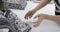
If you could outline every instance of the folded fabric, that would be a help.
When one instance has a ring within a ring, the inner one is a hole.
[[[0,29],[7,28],[12,32],[18,32],[15,28],[13,24],[11,24],[11,23],[6,17],[5,18],[3,14],[4,14],[1,10],[0,12]]]
[[[19,30],[21,32],[30,32],[31,28],[28,24],[24,22],[19,18],[18,18],[16,14],[15,14],[11,11],[10,10],[6,12],[5,17],[7,18],[11,21],[11,25],[12,23],[18,31]]]
[[[27,4],[26,0],[2,0],[3,4],[5,9],[17,9],[21,10],[25,9],[25,8]]]

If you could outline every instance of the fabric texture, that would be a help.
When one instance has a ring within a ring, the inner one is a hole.
[[[30,32],[31,28],[28,24],[24,22],[19,18],[18,18],[16,14],[15,14],[9,10],[8,12],[7,10],[5,17],[9,19],[11,22],[16,28],[18,30],[21,32]]]
[[[60,0],[55,0],[55,8],[56,12],[60,13]]]
[[[0,13],[0,28],[9,28],[10,29],[9,32],[30,32],[31,28],[28,24],[24,22],[19,18],[18,18],[16,14],[15,14],[9,10],[8,9],[4,17],[4,14],[1,10]]]
[[[5,17],[4,18],[4,14],[1,10],[0,13],[0,29],[7,28],[11,30],[11,32],[17,32],[17,31],[14,26],[15,25],[12,25],[10,21]]]
[[[0,3],[0,10],[5,8],[6,9],[17,9],[21,10],[25,9],[25,8],[27,4],[26,0],[1,0]]]

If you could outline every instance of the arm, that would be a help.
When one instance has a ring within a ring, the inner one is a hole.
[[[51,1],[52,0],[40,0],[42,1],[38,4],[40,5],[36,5],[38,6],[36,7],[32,10],[31,10],[25,15],[25,19],[28,19],[28,17],[31,18],[34,14],[34,13],[43,7]]]
[[[40,9],[50,2],[52,0],[40,0],[42,1],[38,4],[40,5],[38,5],[32,10],[35,11],[36,11]]]
[[[37,16],[40,21],[37,22],[41,22],[41,20],[48,19],[48,20],[52,20],[56,22],[60,22],[60,15],[54,15],[56,16],[50,15],[43,14],[39,14],[34,17],[36,18]]]
[[[60,22],[60,15],[53,16],[51,15],[46,15],[46,19],[52,20],[58,22]]]
[[[53,16],[51,15],[41,14],[39,14],[34,17],[34,18],[38,17],[38,19],[35,24],[34,27],[36,27],[40,25],[42,21],[42,20],[47,19],[52,20],[58,23],[60,23],[60,15]]]

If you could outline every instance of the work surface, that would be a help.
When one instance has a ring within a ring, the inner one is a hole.
[[[56,22],[49,20],[43,20],[40,26],[36,28],[32,27],[32,28],[31,32],[60,32],[60,28],[59,24],[56,23]],[[29,2],[28,3],[25,9],[26,10],[12,10],[12,12],[14,12],[21,20],[26,21],[24,18],[25,14],[30,10],[37,6],[38,4],[39,3]],[[36,15],[42,13],[52,15],[56,14],[54,13],[55,9],[55,4],[49,4],[40,10],[36,12],[36,13],[32,18]],[[33,21],[35,20],[30,20]]]
[[[49,20],[43,20],[40,26],[36,28],[32,27],[32,28],[31,32],[60,32],[60,28],[59,24],[56,23],[56,22]],[[18,15],[18,17],[24,21],[25,21],[24,17],[26,13],[30,10],[34,8],[38,5],[38,3],[30,2],[29,1],[25,9],[26,10],[19,10],[21,11],[17,10],[12,10],[14,13]],[[36,15],[42,13],[51,15],[55,15],[55,4],[49,4],[40,10],[36,12],[36,13],[32,18]],[[32,19],[32,21],[33,21],[33,20]]]

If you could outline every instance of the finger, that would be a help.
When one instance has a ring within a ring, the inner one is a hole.
[[[39,26],[37,23],[33,26],[35,27]]]
[[[28,19],[28,16],[26,14],[25,19]]]
[[[34,27],[37,27],[38,25],[38,23],[36,21],[34,24]]]
[[[25,19],[28,19],[28,14],[26,14],[25,17]]]
[[[34,27],[37,27],[35,23]]]
[[[35,23],[34,27],[36,27],[40,26],[41,22],[39,23]]]
[[[26,19],[26,15],[24,18]]]
[[[34,26],[35,27],[37,27],[41,24],[38,23],[37,22]]]
[[[26,14],[24,18],[26,19]]]
[[[39,26],[40,24],[40,19],[38,19],[34,26],[35,27]]]
[[[34,18],[34,19],[40,16],[38,15],[37,14]]]
[[[39,16],[35,16],[34,19],[35,19]]]
[[[29,18],[28,17],[30,16],[26,16],[27,21]]]
[[[32,16],[29,16],[30,19]]]

